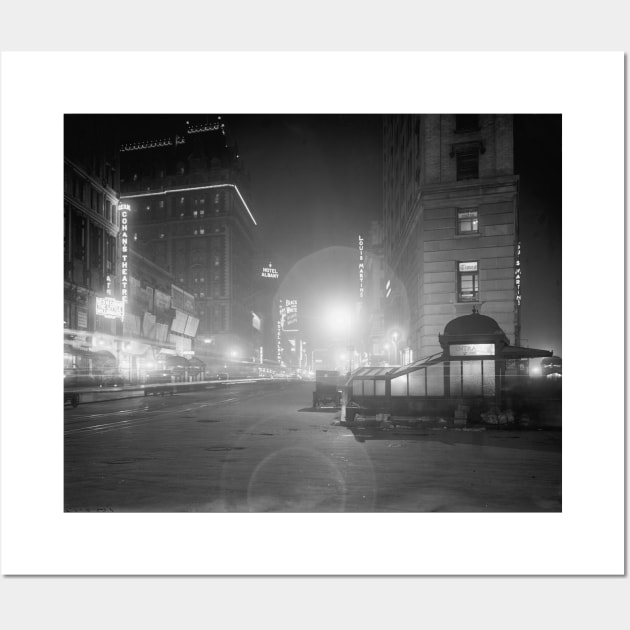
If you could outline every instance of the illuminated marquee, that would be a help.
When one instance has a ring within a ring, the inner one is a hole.
[[[95,306],[95,311],[96,315],[101,315],[108,319],[113,319],[118,318],[123,319],[124,313],[123,302],[114,298],[107,296],[109,297],[96,297]]]
[[[364,240],[360,234],[359,237],[359,296],[362,300],[364,296],[364,288],[363,284],[364,276]]]
[[[286,299],[284,300],[280,300],[279,312],[282,330],[286,332],[294,332],[298,330],[298,308],[296,299]]]
[[[272,264],[270,261],[267,267],[263,267],[261,275],[261,277],[278,279],[279,278],[279,274],[278,272]]]
[[[131,210],[129,204],[120,204],[119,208],[121,220],[121,275],[122,297],[122,303],[125,304],[128,302],[128,212]]]
[[[451,344],[449,349],[451,356],[479,356],[494,355],[495,351],[495,344]]]
[[[515,276],[516,296],[517,306],[520,307],[522,298],[521,291],[521,259],[520,261],[521,253],[521,243],[518,241],[517,245],[515,265]]]

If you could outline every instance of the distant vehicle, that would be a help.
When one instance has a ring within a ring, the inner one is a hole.
[[[96,377],[90,374],[70,373],[64,374],[64,388],[85,387],[98,387],[98,381]]]
[[[146,372],[146,377],[145,384],[154,384],[171,383],[171,375],[170,371],[166,370],[154,370]]]
[[[217,374],[217,379],[222,380],[228,380],[229,378],[229,374],[226,372],[221,372]]]
[[[562,378],[562,361],[561,357],[547,357],[542,359],[540,365],[541,369],[541,373],[544,378]]]
[[[317,370],[315,376],[315,390],[313,393],[313,407],[315,408],[324,406],[341,407],[342,392],[341,385],[343,378],[338,371]]]
[[[124,380],[122,376],[118,375],[107,375],[103,377],[102,386],[105,387],[122,387],[124,384]]]

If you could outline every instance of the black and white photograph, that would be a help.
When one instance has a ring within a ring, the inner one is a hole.
[[[77,512],[562,512],[562,116],[558,114],[132,114],[76,114],[64,115],[64,275],[63,279],[64,511]]]
[[[254,596],[239,599],[237,580],[220,585],[235,595],[238,608],[280,607],[293,627],[302,623],[276,602],[287,576],[343,578],[326,585],[327,598],[379,597],[377,584],[345,582],[346,577],[394,577],[380,599],[387,604],[401,585],[409,603],[428,582],[400,582],[405,577],[435,577],[435,609],[451,607],[451,578],[487,577],[461,585],[456,596],[478,609],[494,592],[494,576],[524,578],[499,586],[515,602],[529,576],[623,575],[624,511],[623,330],[623,56],[611,53],[195,53],[14,53],[2,56],[2,571],[9,576],[86,576],[277,577]],[[206,585],[184,579],[161,590],[205,607]],[[531,590],[547,602],[554,591],[542,582]],[[120,598],[132,581],[110,581]],[[395,606],[386,605],[379,620],[386,626]],[[99,612],[110,626],[116,607]],[[307,581],[296,587],[313,597]]]

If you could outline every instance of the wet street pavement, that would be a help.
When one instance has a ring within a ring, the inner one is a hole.
[[[234,385],[213,390],[92,403],[65,409],[64,448],[65,474],[65,511],[164,512],[521,512],[561,511],[561,431],[421,429],[382,430],[375,427],[348,427],[339,425],[339,409],[311,409],[313,383],[287,382]]]

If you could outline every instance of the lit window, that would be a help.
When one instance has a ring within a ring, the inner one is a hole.
[[[161,239],[165,237],[165,234],[163,233],[161,233],[159,237]]]
[[[198,211],[196,210],[193,211],[193,216],[196,218],[198,215]]]
[[[185,199],[182,195],[182,197],[180,197],[180,205],[183,205],[185,201]]]
[[[476,302],[479,298],[479,286],[478,261],[471,261],[467,262],[458,262],[458,302]]]
[[[199,233],[201,234],[205,234],[205,228],[200,228]]]
[[[196,228],[194,231],[194,235],[198,235],[198,231]]]
[[[152,210],[151,209],[151,205],[149,204],[147,204],[146,209],[148,211]]]
[[[202,218],[205,214],[205,212],[202,208],[199,212],[199,214]]]
[[[457,230],[458,234],[475,234],[479,232],[478,215],[478,209],[468,209],[458,210],[457,215]]]
[[[138,234],[136,233],[134,233],[133,240],[136,241],[138,240]]]
[[[164,207],[164,202],[162,199],[159,203],[159,207],[162,208]]]

